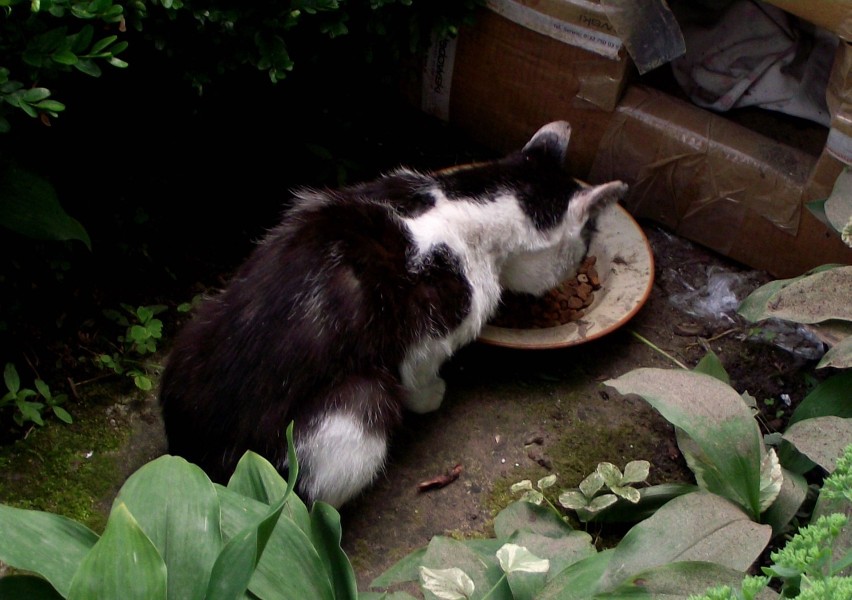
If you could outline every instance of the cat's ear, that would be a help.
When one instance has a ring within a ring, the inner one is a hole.
[[[603,184],[580,189],[570,201],[569,210],[575,222],[584,223],[596,215],[607,206],[623,198],[628,189],[628,185],[620,181],[614,181]]]
[[[547,124],[538,130],[522,150],[522,154],[528,157],[553,161],[560,166],[565,160],[571,133],[571,125],[565,121],[557,121]]]

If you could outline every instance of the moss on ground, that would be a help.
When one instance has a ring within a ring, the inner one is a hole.
[[[10,445],[0,447],[0,502],[12,506],[61,514],[100,532],[105,525],[107,516],[99,504],[113,489],[120,472],[114,453],[128,438],[129,430],[124,419],[110,415],[109,406],[89,398],[69,408],[74,416],[74,422],[68,426],[52,419],[46,426],[32,429],[26,437]]]

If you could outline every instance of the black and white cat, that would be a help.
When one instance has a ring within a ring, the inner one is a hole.
[[[215,481],[226,481],[243,453],[250,448],[286,471],[285,427],[295,420],[295,444],[300,466],[299,492],[307,502],[319,499],[338,507],[369,485],[384,466],[390,435],[405,409],[421,413],[439,408],[446,386],[438,374],[441,364],[461,346],[474,340],[498,307],[502,289],[540,294],[572,275],[586,252],[595,214],[624,195],[628,186],[618,181],[584,189],[562,168],[571,131],[567,122],[555,122],[542,127],[522,149],[501,160],[426,174],[402,169],[373,181],[334,191],[301,191],[277,227],[260,243],[224,291],[206,301],[177,338],[161,382],[161,402],[170,452],[200,465]]]

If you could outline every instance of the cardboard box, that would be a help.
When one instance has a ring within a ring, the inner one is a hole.
[[[754,268],[765,270],[777,277],[795,276],[815,266],[830,262],[852,262],[852,249],[845,246],[837,235],[802,206],[803,190],[815,163],[815,157],[779,143],[709,112],[650,88],[635,86],[628,89],[603,137],[589,177],[592,184],[620,178],[632,186],[624,205],[635,215],[659,222],[678,234]]]
[[[768,0],[766,1],[790,13],[836,34],[842,39],[852,41],[852,0]]]
[[[581,178],[587,175],[600,139],[625,87],[630,69],[630,61],[607,21],[603,11],[596,3],[571,0],[544,0],[523,3],[510,0],[489,0],[489,9],[482,9],[472,26],[462,28],[456,39],[443,41],[433,46],[423,75],[420,104],[423,109],[448,121],[480,143],[503,152],[521,147],[538,128],[551,120],[568,120],[573,128],[569,154],[573,172]]]

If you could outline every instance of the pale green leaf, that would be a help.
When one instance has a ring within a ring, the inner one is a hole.
[[[776,499],[781,489],[783,481],[783,476],[782,469],[774,449],[770,448],[765,454],[761,463],[760,494],[760,511],[761,513],[771,506]]]
[[[837,178],[832,192],[826,200],[824,205],[826,216],[832,226],[839,232],[843,230],[846,225],[852,218],[852,171],[846,166]]]
[[[521,498],[522,501],[536,505],[541,505],[544,501],[544,497],[542,493],[536,490],[527,490]]]
[[[617,502],[617,496],[613,494],[605,494],[600,496],[595,497],[585,508],[588,512],[593,513],[601,511]]]
[[[440,569],[431,569],[420,566],[420,579],[422,587],[443,600],[465,600],[470,598],[474,592],[475,586],[471,578],[460,569],[456,568]]]
[[[558,502],[564,507],[569,509],[576,510],[580,508],[585,508],[589,502],[586,496],[580,490],[564,490],[558,498]]]
[[[519,530],[508,539],[512,543],[526,548],[536,556],[550,561],[550,567],[547,577],[551,578],[567,567],[597,553],[592,536],[582,531],[571,531],[557,537],[546,536],[526,530]]]
[[[772,505],[763,513],[762,520],[773,527],[773,535],[779,535],[796,515],[808,495],[808,482],[800,475],[783,469],[783,479],[779,493]]]
[[[770,318],[769,309],[770,302],[778,292],[790,285],[813,274],[843,266],[838,264],[829,264],[817,267],[798,277],[773,281],[760,287],[745,298],[738,308],[738,313],[749,321],[755,322]]]
[[[49,581],[63,596],[67,596],[73,576],[85,557],[97,541],[99,536],[85,526],[63,516],[39,511],[21,509],[0,504],[0,557],[0,561],[14,568],[39,574]]]
[[[511,493],[517,493],[521,491],[532,490],[533,486],[531,480],[523,480],[514,484],[510,488]]]
[[[144,533],[124,503],[119,502],[113,506],[104,533],[85,558],[74,576],[68,596],[69,600],[125,599],[154,600],[167,598],[167,572],[166,565],[153,543]]]
[[[428,548],[424,547],[409,554],[398,561],[387,570],[369,583],[369,588],[385,588],[400,583],[419,580],[419,568]]]
[[[588,498],[592,497],[604,486],[604,479],[599,471],[595,470],[580,482],[579,487],[580,491]]]
[[[550,564],[549,560],[538,557],[533,554],[525,547],[510,543],[506,543],[497,552],[496,556],[502,570],[506,573],[522,572],[535,573],[545,573],[549,570]]]
[[[537,487],[541,490],[543,490],[553,486],[556,482],[557,478],[556,474],[552,474],[540,479],[537,483]]]
[[[437,571],[456,568],[464,572],[474,585],[476,590],[489,590],[502,577],[502,573],[493,554],[488,557],[484,557],[463,542],[442,536],[434,536],[430,542],[423,558],[422,566]]]
[[[495,538],[503,540],[507,540],[515,531],[526,530],[546,536],[555,538],[570,534],[573,530],[571,526],[567,524],[551,509],[520,501],[511,504],[497,515],[494,522]]]
[[[600,581],[614,555],[614,550],[608,549],[590,556],[569,566],[557,573],[537,595],[535,600],[587,600],[594,598],[599,589]]]
[[[704,356],[694,368],[693,371],[710,375],[729,385],[730,383],[730,377],[716,354],[709,348]]]
[[[628,486],[616,486],[611,489],[614,494],[634,504],[638,503],[641,498],[640,494],[638,490],[632,487]]]
[[[737,590],[742,584],[744,575],[741,571],[720,565],[706,562],[688,561],[663,565],[634,575],[614,589],[601,590],[608,592],[604,597],[614,599],[641,597],[674,600],[684,600],[693,594],[701,595],[709,588],[724,585]],[[760,600],[779,597],[775,593],[757,596]]]
[[[622,481],[622,474],[619,468],[614,464],[607,462],[602,462],[597,466],[596,471],[601,477],[606,486],[610,488],[620,485]]]
[[[767,316],[800,323],[816,323],[830,319],[852,320],[852,266],[843,266],[808,275],[794,282],[777,292],[767,304]]]
[[[784,439],[794,445],[798,451],[804,454],[811,460],[830,472],[834,471],[837,457],[841,455],[845,447],[852,443],[852,418],[844,418],[832,416],[809,418],[795,423],[784,432]]]
[[[832,347],[823,357],[818,364],[816,368],[834,367],[835,368],[847,368],[852,367],[852,335],[842,340]]]
[[[645,460],[630,461],[625,467],[622,482],[624,484],[644,482],[648,477],[650,472],[650,462]]]
[[[688,371],[646,368],[635,370],[607,383],[623,394],[638,394],[653,406],[671,423],[685,432],[695,443],[716,474],[709,489],[740,504],[756,519],[760,511],[760,465],[763,454],[762,440],[758,426],[749,409],[735,390],[712,376]]]

